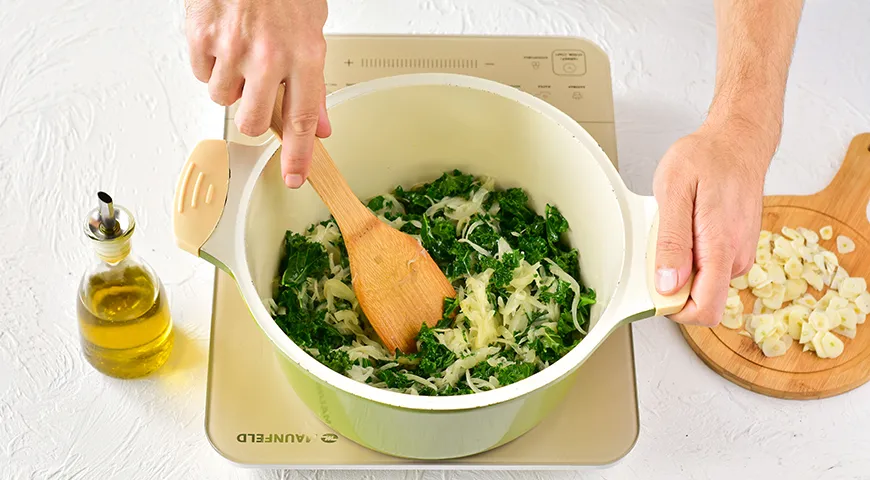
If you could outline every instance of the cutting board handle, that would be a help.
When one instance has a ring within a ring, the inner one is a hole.
[[[816,199],[826,202],[830,207],[829,212],[846,223],[852,225],[859,225],[868,222],[866,213],[868,202],[870,202],[870,133],[864,133],[853,137],[842,165],[834,178],[827,187],[815,195]]]

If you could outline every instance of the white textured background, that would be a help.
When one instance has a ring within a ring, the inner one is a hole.
[[[211,267],[174,247],[170,226],[170,201],[179,165],[199,139],[220,137],[222,112],[188,71],[181,0],[0,0],[0,282],[0,478],[148,479],[152,478],[355,479],[363,475],[351,472],[281,472],[236,469],[210,448],[203,431]],[[870,386],[833,399],[801,403],[774,400],[747,392],[715,376],[691,353],[674,326],[659,318],[636,324],[635,336],[642,429],[637,447],[616,467],[584,473],[373,472],[364,478],[405,479],[732,478],[737,475],[799,479],[870,478],[870,458],[866,441],[870,425]],[[715,33],[711,1],[423,0],[332,0],[327,31],[339,33],[581,34],[601,44],[612,59],[620,160],[624,178],[635,191],[648,194],[656,162],[671,142],[699,125],[713,89]],[[169,288],[179,336],[171,362],[158,376],[142,381],[114,381],[93,371],[80,356],[74,309],[77,281],[90,256],[80,226],[97,188],[107,190],[138,213],[139,228],[135,248],[151,262]],[[768,178],[768,193],[813,193],[830,181],[853,134],[870,130],[870,3],[865,0],[807,0],[788,91],[784,137]]]

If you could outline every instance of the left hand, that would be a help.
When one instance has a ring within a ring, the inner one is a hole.
[[[774,150],[751,128],[741,128],[732,123],[705,124],[698,131],[680,139],[667,151],[657,168],[654,179],[654,193],[660,208],[660,224],[657,243],[656,272],[656,288],[665,295],[677,292],[687,281],[694,261],[696,272],[689,299],[683,310],[669,318],[679,323],[714,327],[721,321],[731,279],[746,273],[753,266],[760,229],[764,178]]]

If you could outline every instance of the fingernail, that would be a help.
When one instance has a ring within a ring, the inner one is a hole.
[[[677,273],[676,269],[668,268],[661,268],[656,271],[656,284],[657,290],[661,293],[666,293],[671,291],[676,287],[677,281]]]
[[[298,174],[287,174],[284,178],[285,183],[288,187],[293,189],[298,188],[303,184],[304,180],[302,176]]]

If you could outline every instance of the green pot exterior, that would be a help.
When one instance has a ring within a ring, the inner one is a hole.
[[[374,451],[398,457],[420,460],[444,460],[458,458],[484,452],[512,441],[530,430],[543,420],[566,396],[576,375],[576,370],[545,387],[509,401],[480,408],[450,411],[411,410],[388,405],[342,391],[313,375],[287,356],[273,344],[279,366],[296,394],[322,422],[346,438]],[[213,257],[204,255],[207,260],[232,275],[231,269]],[[246,302],[253,321],[255,316]]]
[[[549,385],[545,388],[507,402],[476,409],[449,411],[410,410],[387,405],[341,391],[307,372],[276,348],[276,353],[279,363],[295,392],[312,411],[327,425],[343,436],[372,450],[395,456],[414,459],[439,460],[463,457],[495,448],[517,438],[535,426],[565,398],[574,377],[573,373]]]

